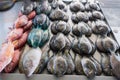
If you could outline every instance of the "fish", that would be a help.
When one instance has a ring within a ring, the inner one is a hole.
[[[30,51],[26,52],[26,53],[23,58],[22,62],[24,73],[27,77],[29,77],[34,73],[36,73],[38,69],[36,68],[40,65],[39,64],[41,58],[42,52],[40,48],[32,48]]]
[[[14,46],[10,41],[8,42],[3,44],[1,49],[0,52],[0,72],[2,72],[5,67],[11,62],[14,55]]]
[[[7,40],[9,40],[13,41],[19,39],[23,34],[23,29],[21,28],[17,28],[19,29],[14,29],[9,32],[7,36]]]
[[[85,75],[89,78],[94,78],[95,76],[96,70],[96,66],[94,62],[87,57],[83,57],[81,61],[81,62],[83,69]]]
[[[17,28],[21,28],[27,24],[28,23],[28,19],[26,15],[23,15],[18,18],[17,19],[14,24],[14,27]]]
[[[14,51],[14,55],[11,62],[5,67],[4,71],[7,73],[13,72],[17,66],[20,58],[21,52],[22,51],[18,49]]]
[[[26,43],[25,46],[24,45],[23,50],[20,57],[18,67],[20,73],[24,73],[22,62],[24,55],[31,49],[33,48],[29,47]]]

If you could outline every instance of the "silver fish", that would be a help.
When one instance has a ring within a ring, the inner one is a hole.
[[[23,66],[24,72],[27,77],[30,77],[36,70],[39,64],[41,57],[42,51],[38,48],[35,49],[33,48],[24,55],[22,64]]]

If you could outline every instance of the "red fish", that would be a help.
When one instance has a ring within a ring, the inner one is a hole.
[[[8,33],[7,40],[13,41],[19,39],[23,34],[23,28],[17,28],[19,29],[13,29],[9,34]]]
[[[10,42],[4,44],[3,45],[0,52],[0,72],[11,62],[14,55],[14,45]]]
[[[24,26],[24,31],[30,30],[32,27],[32,20],[29,20],[27,25]]]
[[[17,28],[20,28],[24,26],[28,23],[28,19],[26,15],[23,15],[21,16],[16,20],[14,25],[16,29]]]
[[[23,33],[22,37],[18,40],[13,41],[13,46],[14,44],[15,49],[18,49],[24,46],[26,43],[29,31],[25,31],[27,32]]]
[[[33,11],[28,15],[28,19],[32,19],[36,16],[36,12],[34,11]]]
[[[21,52],[19,49],[17,50],[15,50],[13,59],[12,59],[11,63],[6,66],[4,70],[6,73],[12,72],[16,67],[18,64]]]

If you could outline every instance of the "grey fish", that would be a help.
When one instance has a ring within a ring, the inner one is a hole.
[[[115,53],[112,53],[111,57],[110,55],[110,64],[112,68],[113,75],[117,77],[115,78],[119,78],[117,79],[120,80],[120,55],[118,54],[117,56]]]
[[[100,54],[102,55],[101,58],[102,56],[101,61],[101,66],[104,74],[108,76],[112,75],[112,73],[110,65],[110,57],[107,55],[103,53]]]
[[[72,58],[69,53],[69,50],[65,50],[64,54],[66,57],[66,59],[68,66],[66,73],[68,74],[72,74],[73,73],[75,69],[75,65]]]
[[[65,56],[60,53],[58,53],[55,57],[53,63],[53,72],[57,77],[61,77],[62,76],[66,73],[68,66],[67,62],[65,58]]]
[[[33,48],[25,54],[23,58],[23,62],[22,63],[25,75],[28,77],[30,77],[36,70],[39,64],[39,62],[41,58],[42,51],[38,48],[35,49]]]
[[[96,71],[96,67],[93,61],[86,57],[83,57],[81,61],[81,62],[83,69],[85,75],[89,78],[94,78],[95,76]]]
[[[76,54],[75,63],[75,70],[78,75],[83,75],[84,74],[81,62],[82,57],[78,54]]]

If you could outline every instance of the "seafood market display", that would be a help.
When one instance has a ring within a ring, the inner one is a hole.
[[[114,36],[112,33],[111,28],[110,28],[102,11],[98,2],[96,1],[93,2],[89,0],[43,0],[33,1],[27,0],[29,1],[25,1],[17,18],[9,32],[5,41],[4,43],[3,41],[2,47],[0,51],[0,72],[3,73],[8,73],[15,72],[17,68],[18,69],[20,73],[24,74],[28,77],[32,76],[32,74],[41,74],[47,71],[47,74],[52,74],[58,77],[59,77],[70,74],[69,75],[75,74],[80,75],[85,75],[87,78],[92,79],[96,76],[102,76],[100,75],[111,76],[115,76],[119,80],[120,78],[120,61],[119,46],[114,38]],[[96,57],[100,56],[100,58]]]

